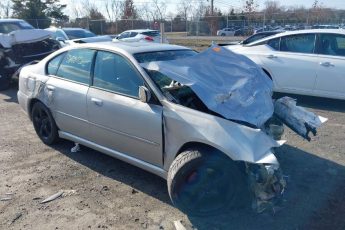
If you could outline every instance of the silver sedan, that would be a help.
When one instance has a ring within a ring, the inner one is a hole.
[[[172,79],[166,74],[150,69],[150,62],[162,67],[177,60],[183,63],[194,58],[207,58],[207,54],[200,54],[185,47],[163,44],[108,42],[66,47],[49,56],[37,64],[25,67],[20,73],[18,99],[21,106],[29,116],[40,139],[47,145],[53,145],[61,138],[76,142],[135,165],[166,179],[168,183],[168,191],[174,205],[186,213],[197,215],[210,215],[222,212],[226,209],[248,204],[252,198],[259,212],[262,204],[271,203],[271,198],[281,194],[284,188],[284,184],[279,172],[279,165],[272,148],[279,147],[282,143],[273,139],[269,132],[263,127],[270,127],[267,120],[272,114],[271,108],[272,100],[267,101],[261,106],[269,106],[267,110],[261,108],[256,111],[264,114],[261,124],[257,125],[242,121],[240,111],[248,105],[243,105],[236,110],[228,111],[231,117],[237,114],[238,119],[229,119],[216,110],[211,109],[202,95],[189,84],[183,84]],[[248,74],[247,66],[254,73],[262,74],[262,81],[266,81],[266,76],[256,70],[256,66],[242,58],[241,62],[235,60],[233,66],[237,72],[241,69],[235,63],[246,64],[243,70]],[[263,100],[262,92],[249,92],[247,104]],[[217,47],[209,50],[210,55],[232,55]],[[198,63],[205,66],[204,72],[218,67],[211,67],[214,56],[206,64]],[[220,106],[225,105],[229,96],[217,98],[221,101]],[[259,196],[252,196],[251,192],[255,195],[268,193],[269,200]],[[248,112],[242,116],[260,116],[252,112]],[[259,190],[258,183],[263,183]],[[270,85],[262,85],[268,89]],[[266,94],[270,99],[269,90]]]

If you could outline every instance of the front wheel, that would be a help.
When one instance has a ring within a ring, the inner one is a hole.
[[[32,117],[33,125],[37,134],[42,141],[47,145],[51,145],[57,142],[59,138],[58,135],[58,130],[54,120],[49,110],[45,105],[40,102],[36,102],[33,106],[32,111]]]
[[[182,211],[189,215],[196,216],[216,215],[224,212],[250,203],[250,195],[246,178],[244,174],[239,168],[237,164],[233,162],[230,158],[216,151],[206,148],[190,149],[180,154],[173,162],[168,173],[168,187],[169,195],[174,205]]]

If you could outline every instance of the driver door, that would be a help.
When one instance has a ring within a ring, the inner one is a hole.
[[[88,117],[91,127],[92,140],[98,144],[144,161],[157,166],[162,166],[162,106],[148,103],[141,102],[138,97],[139,87],[144,85],[144,81],[139,73],[127,58],[115,53],[103,51],[98,51],[95,62],[93,82],[87,94]]]

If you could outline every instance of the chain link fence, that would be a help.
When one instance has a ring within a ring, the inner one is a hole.
[[[333,17],[313,18],[305,17],[301,18],[293,17],[288,18],[272,17],[268,18],[262,14],[261,15],[243,16],[236,16],[206,17],[198,19],[190,19],[178,18],[162,20],[165,24],[165,32],[182,32],[186,35],[195,36],[213,36],[217,35],[217,30],[225,28],[230,28],[234,30],[242,30],[245,32],[240,32],[238,36],[249,35],[259,28],[274,29],[301,29],[310,28],[314,25],[324,24],[344,27],[345,17]],[[43,29],[51,26],[62,27],[76,27],[88,29],[96,34],[101,35],[109,34],[113,35],[118,34],[126,30],[137,29],[152,29],[159,30],[160,21],[150,21],[138,19],[133,20],[129,19],[113,21],[103,20],[91,20],[87,18],[79,18],[77,19],[63,22],[44,19],[27,19],[25,20],[35,27]]]

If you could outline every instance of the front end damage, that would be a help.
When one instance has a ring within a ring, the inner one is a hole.
[[[18,77],[19,72],[22,67],[35,61],[40,60],[60,48],[60,46],[58,42],[51,38],[50,32],[44,30],[36,29],[28,30],[20,30],[12,32],[8,34],[0,34],[0,66],[1,84],[8,83],[12,77]]]
[[[248,176],[249,187],[252,192],[253,196],[252,203],[252,207],[256,212],[260,213],[266,210],[270,209],[274,211],[277,204],[279,204],[282,200],[285,189],[287,184],[279,165],[263,164],[255,164],[245,163],[246,168],[245,169]]]
[[[274,152],[276,148],[286,142],[280,140],[283,134],[285,125],[310,142],[309,132],[316,134],[316,130],[326,119],[318,116],[298,106],[293,99],[286,97],[276,100],[272,100],[272,82],[257,65],[247,58],[217,46],[213,46],[203,52],[191,57],[169,61],[143,63],[142,66],[167,99],[171,102],[202,112],[191,116],[191,112],[178,108],[168,110],[164,116],[168,117],[165,124],[167,135],[171,133],[176,134],[166,138],[168,152],[175,152],[168,147],[192,136],[197,140],[203,140],[205,144],[211,145],[223,152],[235,161],[244,162],[250,190],[252,191],[253,209],[259,213],[270,208],[274,208],[282,198],[287,185]],[[180,132],[183,128],[185,131],[188,124],[188,136]],[[203,113],[214,115],[212,119],[203,115]],[[179,127],[181,121],[186,125]],[[207,125],[202,125],[206,120]]]

